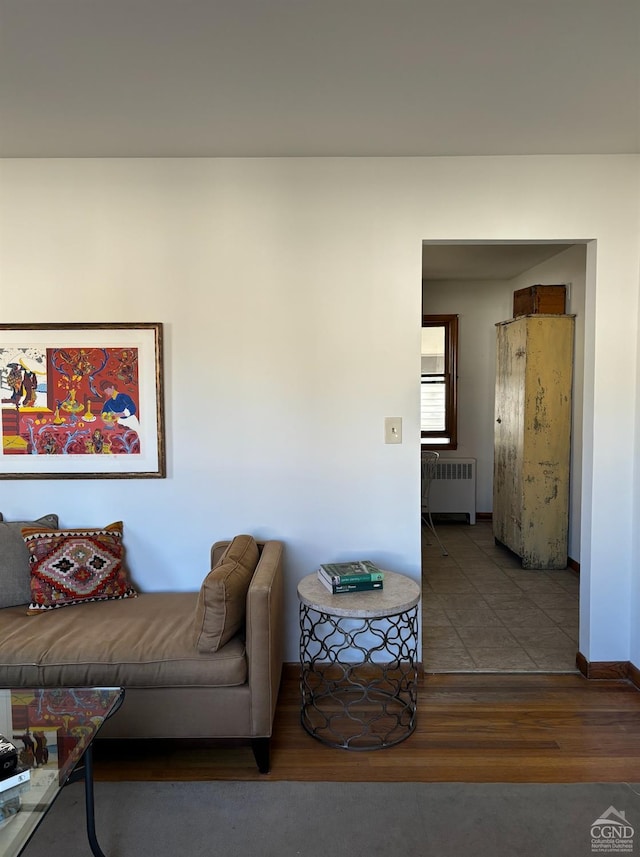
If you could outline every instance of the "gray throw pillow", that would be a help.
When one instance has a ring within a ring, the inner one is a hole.
[[[58,528],[58,515],[50,514],[33,521],[6,522],[0,518],[0,608],[10,607],[29,603],[31,599],[29,553],[22,536],[22,527],[33,526],[41,527],[46,530]]]

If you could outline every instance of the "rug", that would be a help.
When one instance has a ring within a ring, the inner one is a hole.
[[[583,857],[594,854],[638,853],[640,846],[640,787],[636,784],[551,784],[374,783],[218,782],[98,782],[95,787],[97,835],[106,857],[199,857],[204,854],[225,857],[415,857]],[[28,845],[23,857],[79,857],[90,854],[85,827],[83,786],[79,782],[65,788]]]

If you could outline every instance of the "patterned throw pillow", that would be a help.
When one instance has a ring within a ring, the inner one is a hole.
[[[47,530],[35,527],[24,527],[21,532],[30,555],[31,581],[31,602],[26,613],[32,615],[56,608],[94,601],[135,597],[137,593],[131,584],[123,564],[123,522],[115,522],[101,529]]]

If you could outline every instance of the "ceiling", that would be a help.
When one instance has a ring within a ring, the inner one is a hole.
[[[492,280],[511,279],[569,248],[572,244],[498,243],[474,244],[450,243],[443,244],[423,244],[422,280]]]
[[[634,0],[299,0],[0,0],[0,157],[237,157],[511,155],[532,154],[617,154],[640,153],[640,2]]]

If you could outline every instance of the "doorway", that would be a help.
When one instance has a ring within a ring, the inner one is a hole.
[[[440,454],[444,459],[469,458],[476,460],[477,483],[476,488],[477,524],[471,525],[465,516],[439,516],[437,507],[432,509],[438,534],[449,555],[445,557],[424,526],[422,534],[423,578],[423,659],[427,672],[511,671],[576,672],[575,657],[578,647],[582,417],[584,365],[584,318],[586,279],[586,245],[565,243],[425,243],[423,244],[423,312],[433,314],[456,313],[459,319],[458,448]],[[569,524],[569,567],[561,572],[524,571],[518,558],[494,541],[492,526],[494,396],[495,378],[495,325],[513,316],[513,291],[535,284],[565,284],[567,288],[567,312],[575,315],[574,369]]]

